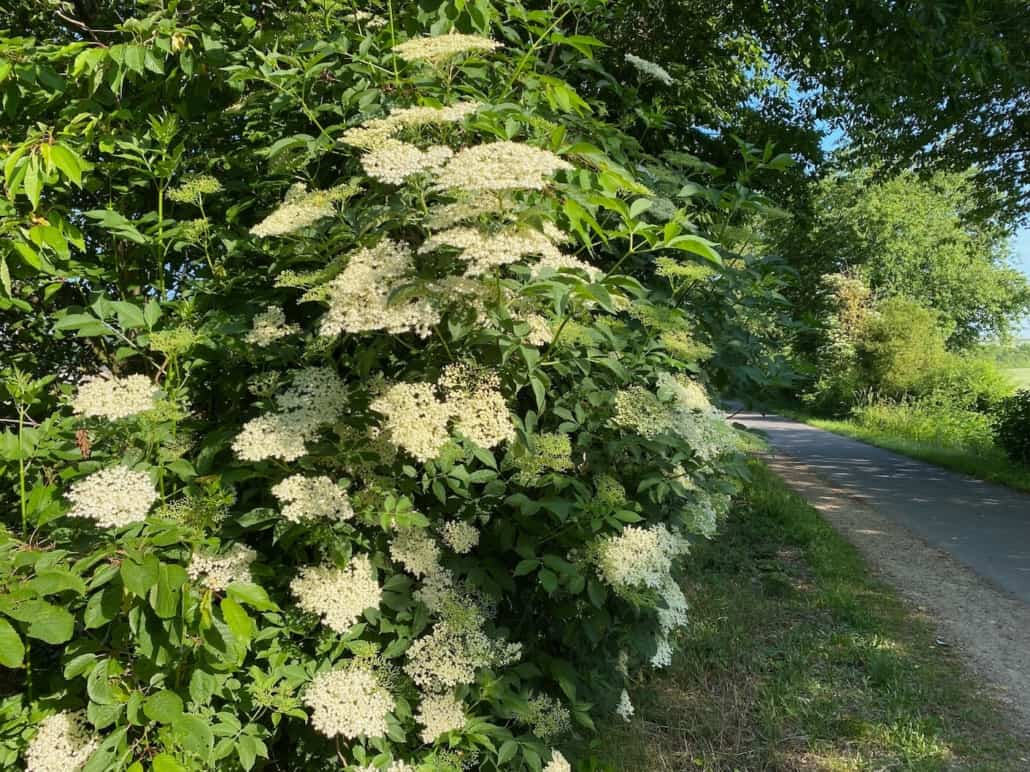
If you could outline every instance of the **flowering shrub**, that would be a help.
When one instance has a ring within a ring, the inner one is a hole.
[[[250,40],[259,20],[221,7],[211,24],[170,11],[120,24],[125,44],[25,50],[65,69],[62,91],[39,104],[66,101],[45,134],[29,134],[7,157],[8,304],[29,314],[23,299],[64,277],[46,298],[82,293],[53,312],[54,328],[92,346],[103,373],[11,374],[7,382],[13,425],[1,438],[7,526],[0,549],[0,662],[16,674],[17,689],[0,706],[0,756],[29,770],[206,769],[572,770],[559,746],[602,714],[633,715],[627,686],[639,668],[667,666],[689,611],[675,574],[693,539],[713,536],[737,482],[736,437],[707,399],[689,317],[623,267],[719,257],[674,211],[658,223],[646,217],[652,193],[593,142],[633,155],[633,143],[602,121],[559,74],[594,70],[591,40],[552,35],[557,16],[481,2],[377,15],[287,12],[285,27]],[[187,92],[232,101],[209,115],[230,122],[236,154],[198,146],[143,85],[158,72]],[[102,104],[123,93],[149,118],[139,124],[77,100],[74,87]],[[77,198],[110,191],[110,208],[87,209]]]

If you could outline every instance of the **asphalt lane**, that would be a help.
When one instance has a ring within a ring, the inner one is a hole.
[[[744,412],[736,414],[732,420],[764,433],[778,454],[789,456],[885,516],[907,528],[928,543],[947,552],[981,576],[1022,601],[1030,605],[1030,494],[991,484],[778,416]]]

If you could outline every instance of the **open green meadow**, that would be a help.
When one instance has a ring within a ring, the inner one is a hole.
[[[1030,367],[1026,368],[1015,368],[1005,370],[1005,373],[1019,386],[1025,388],[1030,388]]]

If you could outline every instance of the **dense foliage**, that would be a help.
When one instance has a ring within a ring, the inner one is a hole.
[[[777,252],[788,255],[801,276],[795,297],[798,308],[820,312],[813,292],[823,275],[844,272],[862,279],[879,299],[902,294],[941,315],[951,348],[965,348],[980,340],[1007,333],[1030,308],[1030,281],[1012,264],[1007,229],[1003,221],[976,217],[977,203],[969,174],[939,173],[924,181],[909,171],[884,181],[876,181],[872,168],[846,174],[840,173],[823,178],[814,188],[811,213],[776,222],[771,230],[771,246]]]
[[[1006,400],[1001,409],[996,431],[997,444],[1014,460],[1030,466],[1030,391],[1023,390]]]
[[[753,301],[752,287],[775,289],[779,272],[741,247],[724,264],[706,235],[729,237],[738,213],[767,206],[743,184],[692,158],[663,164],[605,117],[624,89],[594,56],[602,42],[574,31],[593,3],[558,4],[546,12],[511,3],[453,1],[373,9],[329,2],[255,6],[228,2],[20,8],[17,19],[33,36],[0,35],[0,89],[6,201],[0,202],[0,335],[7,351],[0,450],[4,528],[0,548],[0,663],[9,670],[0,715],[0,759],[32,770],[327,769],[570,769],[557,747],[610,711],[633,712],[624,687],[640,668],[667,666],[687,607],[674,573],[692,538],[713,536],[743,470],[733,434],[705,396],[703,363],[736,334],[738,359],[781,305]],[[744,170],[784,168],[772,149],[743,146]],[[638,59],[634,82],[660,93],[664,70]]]

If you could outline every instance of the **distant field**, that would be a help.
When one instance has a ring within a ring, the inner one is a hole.
[[[1005,371],[1019,386],[1030,388],[1030,368],[1019,368],[1015,369],[1009,369]]]

